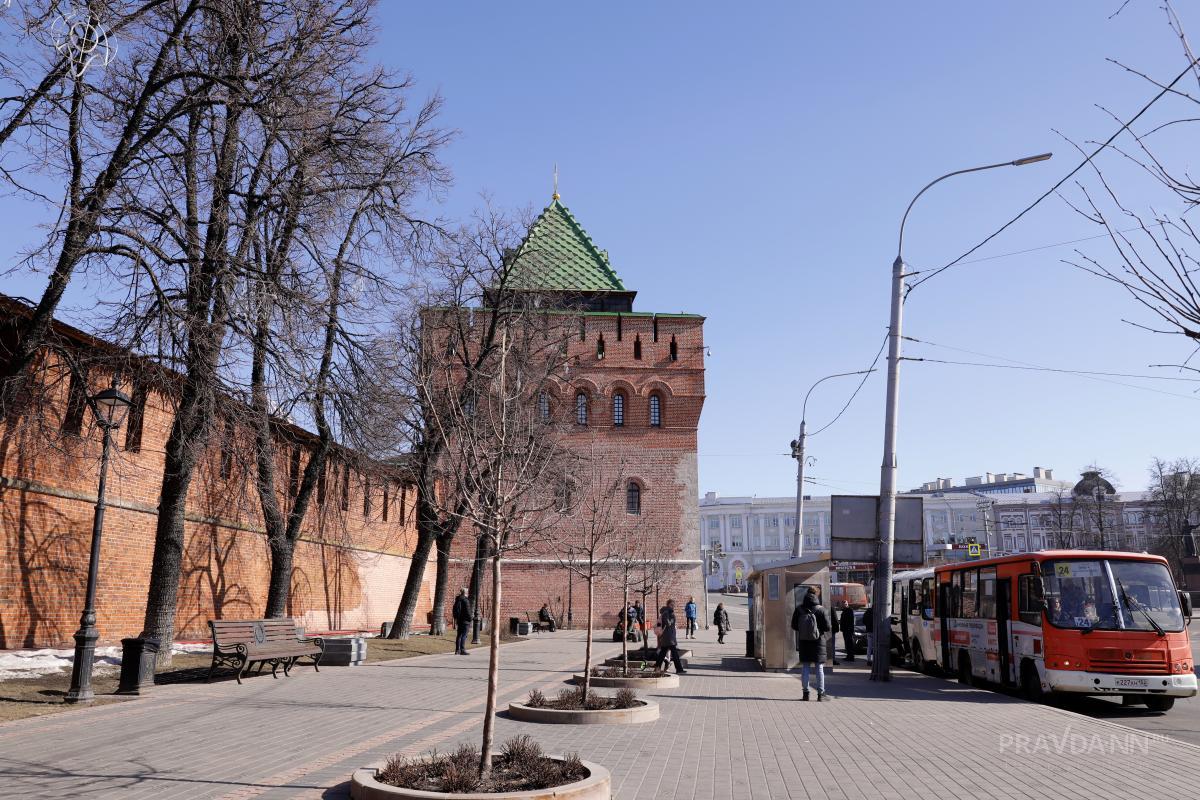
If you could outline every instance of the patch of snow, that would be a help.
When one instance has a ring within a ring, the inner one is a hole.
[[[0,680],[35,677],[54,673],[71,668],[75,651],[66,649],[42,649],[0,652]],[[97,647],[94,668],[96,672],[112,669],[121,664],[120,647]]]
[[[74,649],[40,649],[27,650],[0,651],[0,681],[18,678],[30,678],[69,670],[73,663]],[[95,652],[94,672],[98,673],[118,668],[122,661],[122,648],[117,646],[98,647]],[[203,642],[172,643],[172,654],[195,653],[211,653],[211,644]]]

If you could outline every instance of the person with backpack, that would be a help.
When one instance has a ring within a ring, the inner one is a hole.
[[[815,588],[809,588],[801,604],[794,611],[791,622],[792,629],[796,632],[799,657],[802,667],[803,702],[810,699],[810,668],[815,665],[817,696],[818,703],[829,698],[825,692],[824,673],[824,662],[826,658],[826,649],[825,638],[831,629],[824,610],[821,606]]]
[[[714,615],[713,624],[717,627],[718,633],[718,643],[724,644],[724,637],[730,628],[729,616],[727,610],[724,608],[723,603],[718,603]]]
[[[695,639],[697,629],[698,609],[693,597],[690,597],[684,608],[686,624],[686,638]]]

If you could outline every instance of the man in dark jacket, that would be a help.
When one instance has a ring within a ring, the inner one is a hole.
[[[659,622],[657,626],[657,656],[655,664],[655,670],[662,669],[665,665],[669,653],[677,674],[685,674],[686,670],[682,666],[681,658],[677,643],[677,632],[673,598],[669,599],[666,604],[660,611]]]
[[[633,615],[633,620],[637,625],[640,631],[643,648],[647,648],[646,635],[646,624],[645,611],[640,601],[636,601],[632,607]]]
[[[810,587],[801,604],[793,613],[791,627],[796,632],[799,657],[802,667],[802,680],[803,694],[801,700],[809,701],[810,667],[815,666],[818,702],[828,699],[825,691],[823,666],[826,659],[826,637],[830,630],[830,625],[824,610],[821,606],[815,590]]]
[[[845,647],[845,661],[855,661],[854,634],[855,625],[854,620],[854,610],[847,604],[841,612],[840,621],[840,627],[842,634]]]
[[[718,633],[718,643],[724,644],[724,637],[730,628],[730,623],[728,613],[722,603],[718,603],[714,615],[713,624],[717,627]]]
[[[455,653],[459,655],[468,655],[466,644],[467,636],[470,630],[472,615],[471,607],[468,597],[468,592],[467,588],[462,588],[459,594],[455,599],[452,610],[452,616],[456,626],[456,648]]]

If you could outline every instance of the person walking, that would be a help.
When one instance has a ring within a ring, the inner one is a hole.
[[[825,700],[829,697],[825,692],[824,673],[823,667],[826,656],[825,638],[831,627],[825,613],[818,600],[815,590],[810,588],[802,602],[793,613],[791,627],[796,632],[799,657],[802,667],[803,702],[810,700],[810,668],[815,666],[817,695],[817,702]]]
[[[663,669],[669,656],[675,667],[676,674],[685,674],[686,672],[682,665],[680,653],[678,648],[676,622],[673,599],[669,599],[664,607],[660,610],[659,621],[657,627],[657,655],[655,665],[655,670]]]
[[[718,634],[718,643],[724,644],[724,637],[730,628],[729,616],[722,603],[718,603],[714,614],[713,623],[717,628]]]
[[[468,599],[468,588],[461,588],[459,594],[455,599],[452,609],[452,615],[456,628],[455,655],[469,655],[466,646],[466,641],[470,630],[472,615],[471,605]]]
[[[693,597],[690,597],[684,608],[686,623],[686,638],[692,639],[696,639],[698,612],[698,608]]]
[[[851,662],[856,660],[854,641],[855,622],[853,609],[847,604],[842,610],[839,623],[845,648],[845,661]]]
[[[648,644],[646,637],[646,624],[645,611],[640,601],[635,601],[632,608],[633,616],[633,622],[636,622],[640,632],[643,649],[648,649]]]

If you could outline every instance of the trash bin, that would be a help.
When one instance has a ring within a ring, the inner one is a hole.
[[[745,656],[748,658],[755,658],[755,631],[751,630],[746,630],[745,633],[746,637],[745,652]]]
[[[125,695],[140,695],[154,686],[155,664],[160,646],[159,641],[155,639],[125,638],[122,642],[122,659],[119,686],[116,694]]]
[[[511,635],[517,635],[518,633],[520,622],[521,622],[519,617],[514,616],[509,618],[509,630]]]

